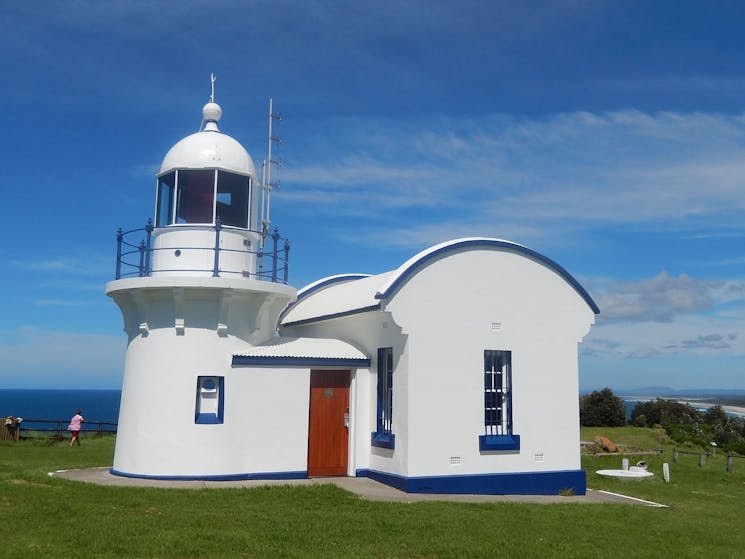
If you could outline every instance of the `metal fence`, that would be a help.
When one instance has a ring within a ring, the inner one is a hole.
[[[256,256],[257,272],[251,276],[255,279],[287,284],[288,280],[290,241],[280,236],[278,228],[274,228],[271,234],[267,231],[262,236],[271,240],[271,247],[262,246],[255,250],[243,250],[220,248],[220,236],[223,227],[219,219],[212,228],[215,232],[215,247],[180,247],[179,251],[209,251],[214,253],[213,268],[208,270],[177,270],[192,272],[211,272],[213,277],[219,277],[221,273],[243,273],[238,270],[225,270],[220,268],[221,254],[227,253],[239,253]],[[153,252],[159,249],[152,248],[152,234],[154,227],[151,219],[148,219],[146,227],[125,231],[120,228],[117,232],[116,280],[131,277],[149,277],[154,272],[167,272],[175,270],[156,269],[152,268]]]
[[[64,437],[68,433],[67,428],[69,424],[69,419],[50,419],[24,418],[23,423],[17,424],[12,428],[4,424],[0,430],[0,440],[18,440],[22,436],[22,432],[35,433],[39,433],[60,438]],[[98,421],[94,421],[86,420],[82,425],[81,433],[95,434],[99,435],[116,433],[118,424],[114,422]]]

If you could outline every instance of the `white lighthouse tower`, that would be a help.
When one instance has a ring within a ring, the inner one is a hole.
[[[268,236],[260,206],[261,188],[252,159],[240,143],[217,128],[223,111],[214,101],[214,88],[212,97],[202,110],[203,124],[200,131],[183,138],[168,151],[157,175],[155,218],[144,230],[122,233],[120,229],[116,279],[107,284],[106,291],[120,307],[128,339],[113,473],[135,477],[214,478],[238,476],[246,472],[271,471],[277,465],[261,463],[261,448],[251,436],[241,435],[256,420],[257,406],[238,401],[242,380],[231,368],[231,355],[274,338],[278,314],[296,295],[296,289],[287,285],[287,246],[277,248],[278,232]],[[225,423],[225,409],[230,409],[231,422]],[[141,234],[141,240],[131,241],[133,234]]]

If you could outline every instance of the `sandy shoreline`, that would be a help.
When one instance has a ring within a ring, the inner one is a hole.
[[[719,404],[725,412],[726,412],[740,416],[745,416],[745,407],[740,406],[726,405]],[[705,402],[690,400],[677,400],[678,402],[686,404],[696,408],[707,408],[712,407],[717,404],[710,402]]]
[[[628,402],[640,402],[653,401],[658,398],[661,399],[675,401],[679,403],[686,404],[698,409],[706,409],[716,405],[720,405],[725,412],[740,417],[745,417],[745,406],[739,406],[719,404],[718,403],[707,400],[702,400],[653,396],[629,396],[621,398]]]

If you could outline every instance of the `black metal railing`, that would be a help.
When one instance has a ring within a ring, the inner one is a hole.
[[[271,233],[265,231],[261,233],[263,242],[256,250],[220,248],[220,238],[223,227],[219,219],[214,226],[208,227],[216,232],[214,247],[197,247],[181,246],[177,250],[181,252],[208,251],[214,254],[212,269],[189,269],[180,267],[173,269],[161,268],[153,269],[153,253],[159,250],[173,251],[174,247],[157,249],[152,246],[153,221],[149,218],[145,227],[126,231],[119,229],[117,233],[116,280],[131,277],[149,277],[155,272],[211,272],[213,277],[219,277],[223,274],[237,274],[259,280],[288,284],[290,242],[281,237],[276,226]],[[221,256],[227,253],[236,253],[256,256],[256,271],[252,274],[242,270],[225,269],[221,267]],[[271,247],[267,248],[268,240],[271,240]]]
[[[69,423],[69,419],[44,419],[33,418],[29,419],[24,419],[22,423],[17,423],[12,426],[4,425],[0,427],[0,440],[13,440],[18,441],[22,431],[27,433],[36,433],[54,436],[62,438],[69,434],[67,427]],[[97,420],[92,421],[86,420],[81,428],[81,432],[85,433],[102,435],[105,434],[116,434],[118,425],[116,422],[99,421]]]

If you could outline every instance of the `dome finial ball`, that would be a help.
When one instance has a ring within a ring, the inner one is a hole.
[[[222,109],[217,103],[213,102],[207,102],[202,109],[203,120],[207,122],[211,121],[215,122],[219,121],[222,115]]]

